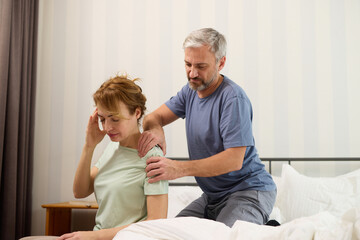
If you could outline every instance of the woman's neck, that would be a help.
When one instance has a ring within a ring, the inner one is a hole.
[[[121,146],[130,148],[137,149],[138,143],[138,141],[141,135],[140,131],[138,129],[138,131],[131,135],[130,134],[128,138],[123,140],[124,141],[120,141],[120,144]]]

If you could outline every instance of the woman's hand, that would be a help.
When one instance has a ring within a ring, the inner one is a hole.
[[[85,145],[92,148],[95,148],[96,145],[101,142],[106,134],[106,132],[101,130],[100,130],[98,122],[98,111],[96,108],[95,110],[91,116],[90,116],[88,124],[86,131],[86,138]]]
[[[58,238],[57,240],[99,240],[97,239],[106,240],[110,240],[114,238],[118,231],[119,231],[127,227],[128,225],[125,226],[117,227],[92,231],[81,231],[69,233],[63,235]]]
[[[95,231],[80,231],[78,232],[74,232],[65,234],[59,237],[57,240],[94,240],[98,239],[98,238]]]

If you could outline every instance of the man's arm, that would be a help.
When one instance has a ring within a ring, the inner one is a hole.
[[[150,183],[156,182],[160,180],[171,180],[182,177],[186,176],[209,177],[216,176],[227,173],[233,171],[242,169],[243,160],[245,155],[246,147],[236,147],[227,149],[219,153],[207,158],[197,160],[185,161],[181,161],[173,160],[163,157],[152,157],[147,160],[147,166],[146,168],[147,176],[150,177],[149,182]]]
[[[178,117],[164,104],[157,109],[148,115],[145,116],[143,122],[143,129],[144,131],[141,136],[138,142],[138,148],[139,156],[142,157],[151,149],[156,145],[159,145],[162,149],[165,156],[166,152],[166,145],[164,132],[162,127],[178,119]]]

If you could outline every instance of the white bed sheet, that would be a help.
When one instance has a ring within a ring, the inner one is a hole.
[[[166,240],[164,239],[179,240],[188,240],[221,239],[229,239],[232,230],[224,224],[210,220],[191,217],[181,217],[179,218],[164,219],[140,222],[132,225],[123,230],[118,232],[114,239],[115,240],[131,239],[132,240],[150,240],[159,239]]]
[[[353,223],[348,219],[336,217],[328,212],[324,212],[308,217],[299,218],[277,227],[263,225],[259,225],[243,221],[237,221],[232,228],[230,228],[221,223],[209,220],[191,217],[187,217],[157,220],[142,222],[133,225],[117,233],[114,240],[130,239],[133,240],[217,240],[258,240],[262,239],[273,240],[314,240],[354,240],[360,238],[359,231],[360,214],[360,209],[352,209],[351,212],[357,212]]]
[[[273,177],[278,189],[278,196],[270,219],[274,219],[280,222],[281,226],[275,227],[255,224],[238,220],[231,229],[219,222],[191,217],[181,218],[174,218],[177,213],[193,200],[201,195],[201,190],[197,187],[170,187],[169,194],[169,210],[168,219],[149,221],[137,223],[119,232],[114,239],[149,240],[161,239],[184,240],[212,239],[216,240],[265,239],[294,239],[305,240],[309,239],[322,240],[360,240],[360,169],[344,175],[332,178],[313,178],[302,175],[288,165],[284,165],[281,177]]]

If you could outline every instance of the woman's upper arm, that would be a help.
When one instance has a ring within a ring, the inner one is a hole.
[[[163,218],[167,218],[168,204],[168,194],[163,194],[159,195],[147,195],[147,214],[148,212],[147,220],[150,220]]]
[[[96,175],[97,177],[98,172],[98,168],[95,166],[94,165],[91,169],[90,173],[91,181],[92,193],[94,190],[94,182]]]

